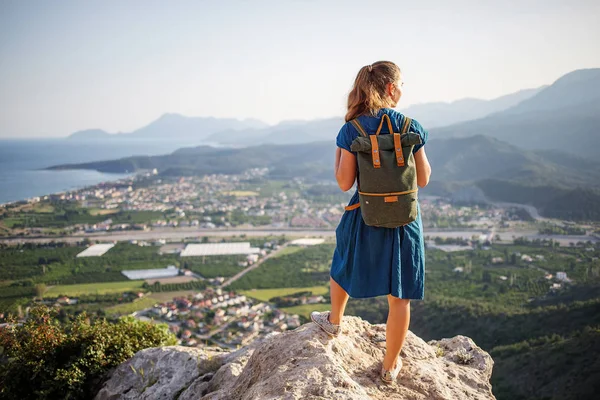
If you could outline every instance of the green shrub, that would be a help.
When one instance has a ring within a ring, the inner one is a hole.
[[[463,348],[460,348],[454,355],[454,359],[456,363],[463,364],[469,364],[473,359],[473,355]]]
[[[443,357],[445,354],[445,349],[438,344],[437,344],[435,349],[436,357]]]
[[[93,398],[102,383],[112,369],[133,356],[137,352],[146,348],[176,344],[176,337],[170,333],[166,324],[156,324],[139,321],[130,316],[122,317],[115,323],[111,323],[102,318],[91,321],[88,315],[84,312],[71,321],[62,324],[56,319],[57,309],[39,305],[30,310],[30,316],[23,324],[17,324],[13,316],[9,316],[9,324],[0,330],[0,399],[88,399]]]

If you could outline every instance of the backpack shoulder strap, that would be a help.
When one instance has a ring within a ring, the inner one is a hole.
[[[404,119],[402,127],[401,133],[406,133],[410,130],[410,126],[412,121],[412,119],[406,116],[404,116]]]
[[[355,118],[350,121],[353,126],[357,129],[362,136],[367,137],[369,136],[364,129],[360,123],[357,118]]]
[[[405,166],[405,162],[401,142],[401,134],[407,133],[410,129],[411,122],[411,118],[404,116],[404,119],[401,130],[401,133],[394,133],[394,145],[396,156],[397,166],[401,167]]]

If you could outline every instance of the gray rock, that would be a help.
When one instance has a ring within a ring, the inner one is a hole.
[[[494,399],[489,381],[494,360],[468,337],[462,336],[427,343],[409,331],[401,353],[403,368],[394,385],[387,385],[380,380],[379,373],[385,350],[385,324],[374,325],[355,316],[344,316],[341,336],[331,339],[312,322],[303,325],[294,330],[265,336],[236,351],[219,351],[215,349],[201,349],[173,346],[143,350],[117,368],[97,395],[94,400],[117,399],[238,400],[263,399],[413,399],[417,400]]]

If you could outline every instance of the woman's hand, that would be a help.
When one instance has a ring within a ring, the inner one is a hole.
[[[335,174],[338,185],[344,192],[351,189],[356,179],[356,156],[347,150],[337,147],[335,161]]]
[[[428,184],[431,173],[431,167],[426,155],[424,147],[421,147],[414,155],[415,162],[416,166],[417,178],[417,185],[422,188]]]

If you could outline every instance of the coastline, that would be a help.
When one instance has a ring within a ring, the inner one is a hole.
[[[34,195],[16,200],[9,201],[0,203],[0,207],[4,207],[13,205],[17,205],[24,202],[29,203],[34,202],[35,198],[40,198],[40,199],[52,196],[57,196],[64,195],[86,189],[95,187],[100,184],[107,183],[115,183],[120,181],[124,179],[128,179],[134,177],[138,175],[138,173],[123,174],[115,173],[116,174],[108,173],[98,173],[104,175],[116,175],[116,179],[106,180],[102,180],[98,182],[91,184],[76,184],[72,187],[68,189],[56,192],[47,193],[38,195]],[[49,172],[59,172],[59,173],[64,171],[46,171]]]

